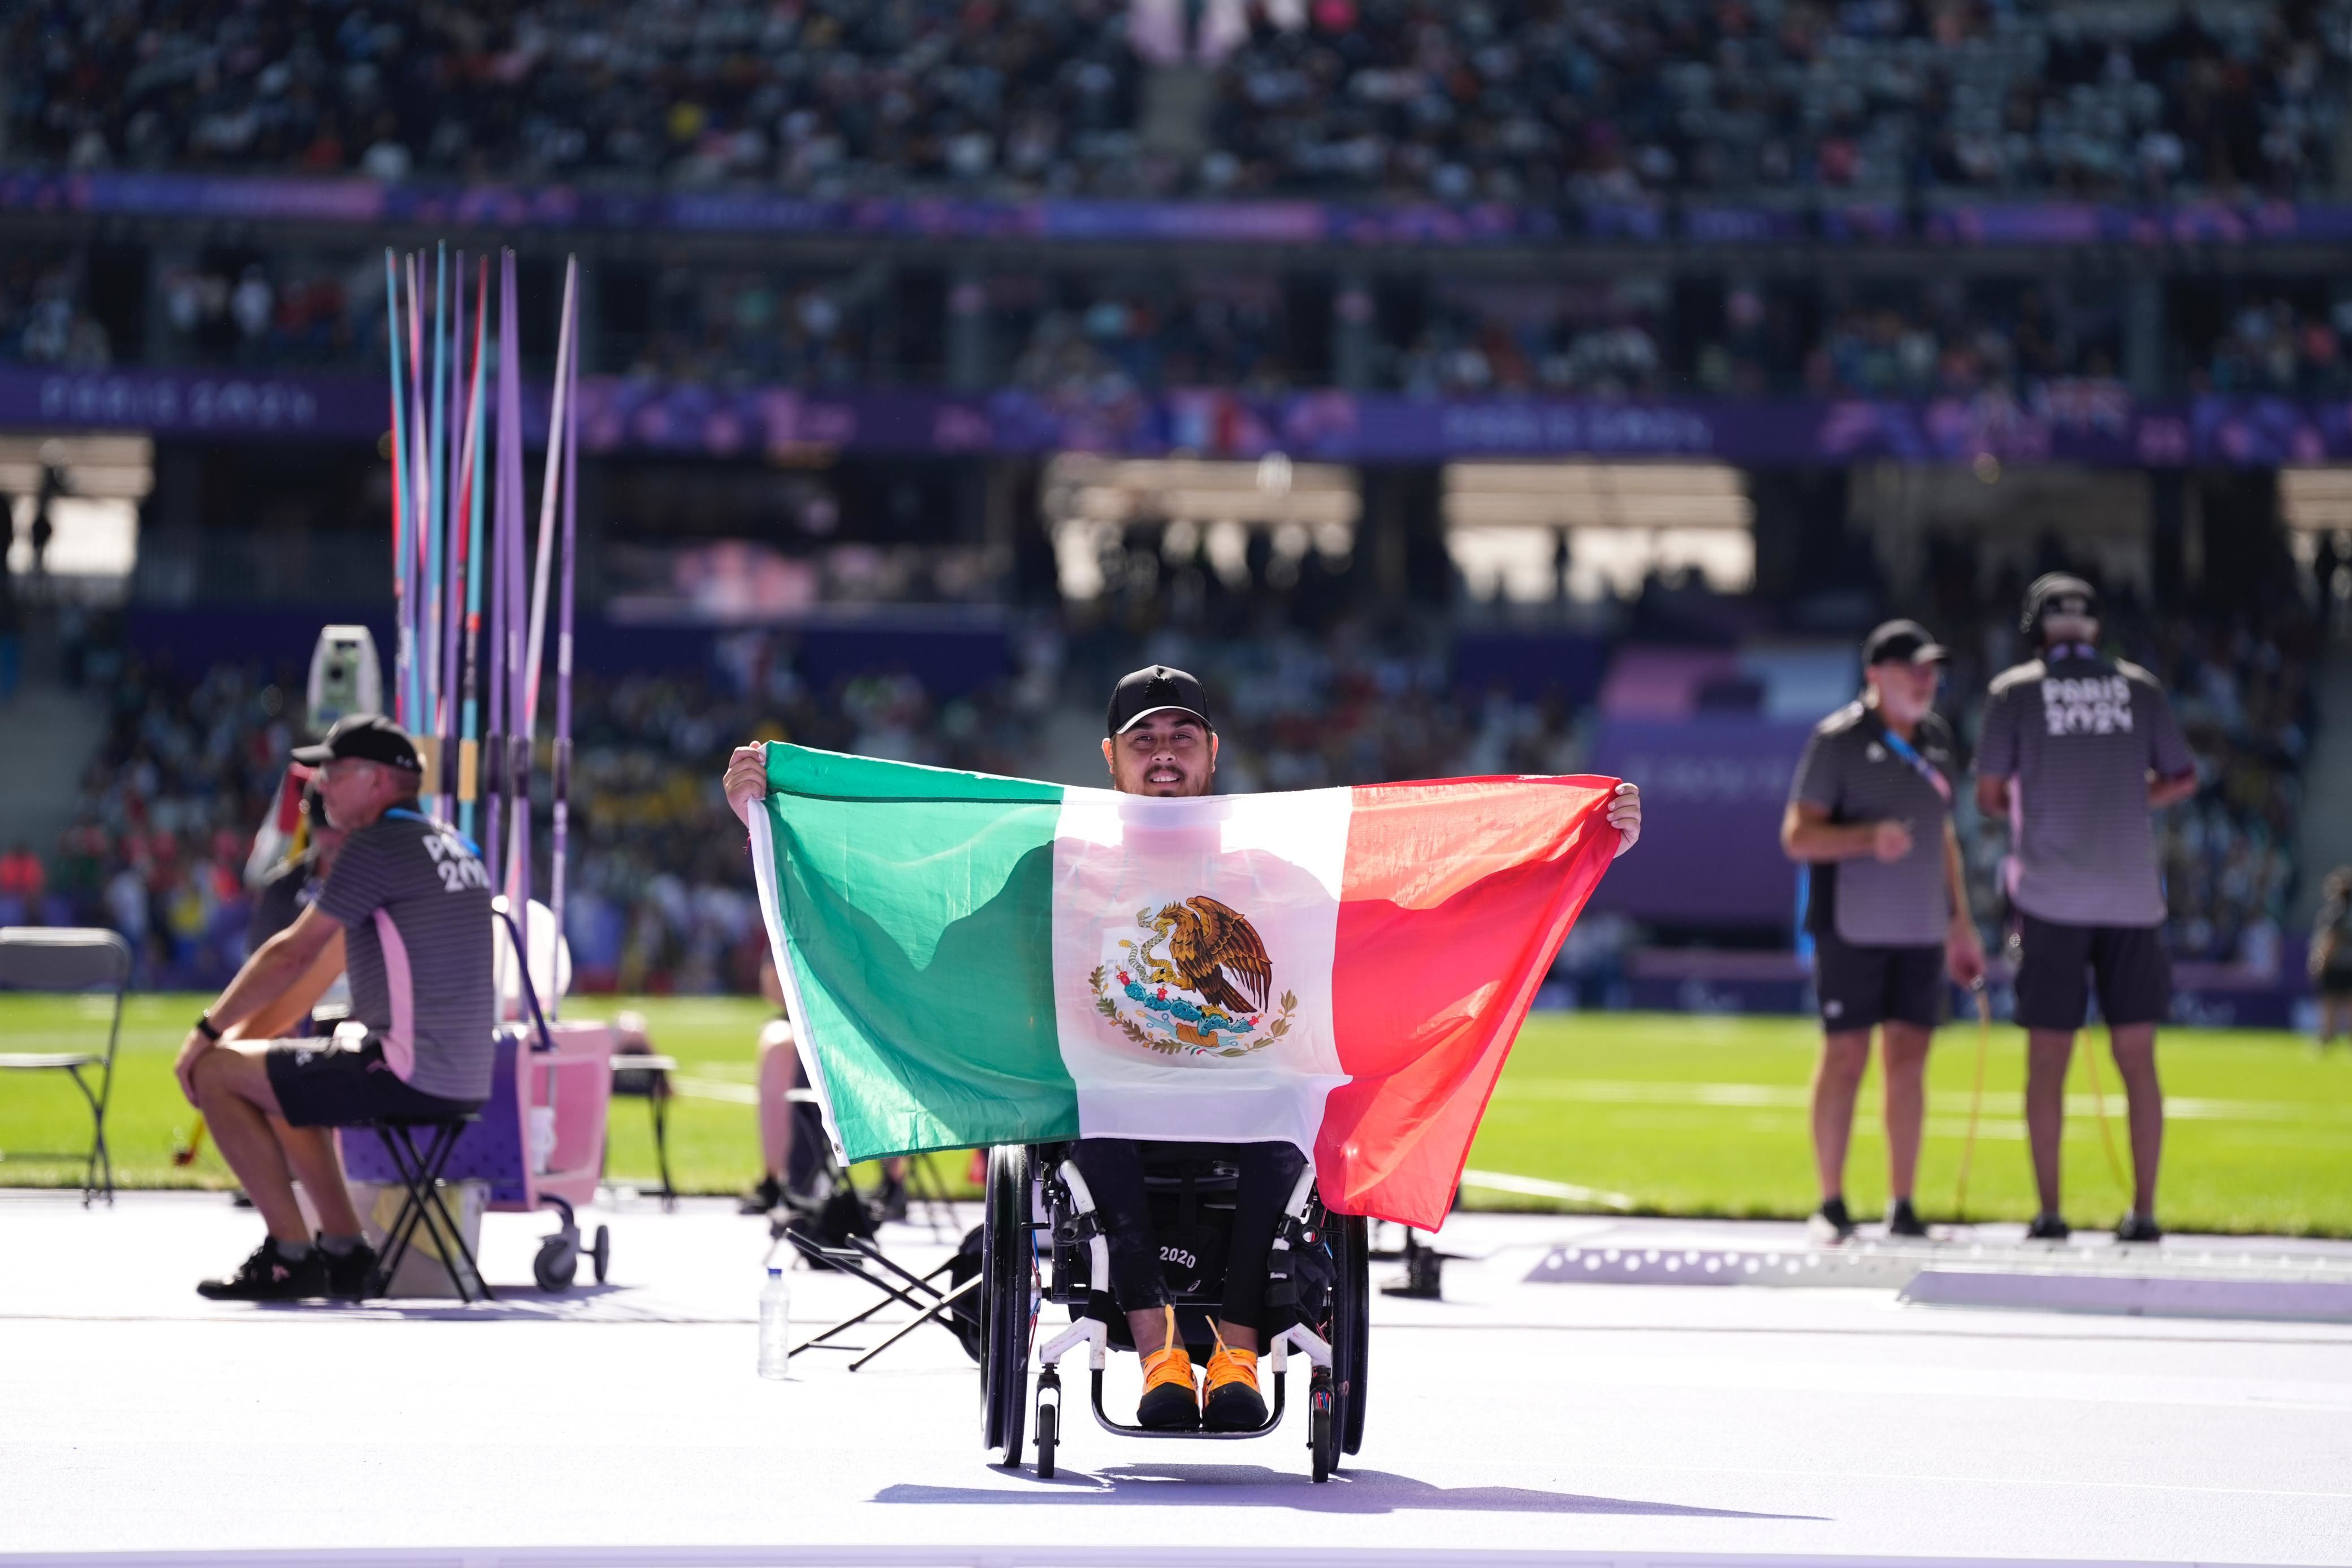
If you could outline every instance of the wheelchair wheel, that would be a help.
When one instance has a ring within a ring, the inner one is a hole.
[[[1036,1473],[1041,1479],[1053,1479],[1055,1473],[1055,1453],[1058,1437],[1059,1390],[1058,1376],[1049,1368],[1040,1373],[1037,1406],[1035,1416]]]
[[[1016,1468],[1022,1461],[1027,1392],[1027,1362],[1035,1317],[1034,1244],[1029,1228],[1032,1204],[1029,1150],[1024,1146],[1000,1146],[991,1150],[985,1196],[981,1295],[984,1447],[1003,1452],[1003,1464]]]
[[[1368,1269],[1370,1247],[1367,1221],[1360,1216],[1337,1218],[1338,1277],[1333,1307],[1336,1426],[1339,1451],[1352,1456],[1360,1451],[1363,1436],[1368,1375],[1370,1284]]]

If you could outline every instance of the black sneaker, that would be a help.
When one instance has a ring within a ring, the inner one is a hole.
[[[743,1194],[739,1204],[739,1214],[756,1215],[772,1213],[784,1205],[785,1196],[782,1185],[775,1176],[770,1174]]]
[[[328,1291],[327,1266],[315,1247],[298,1261],[286,1260],[272,1239],[267,1238],[232,1277],[201,1281],[197,1287],[200,1296],[217,1301],[294,1301],[324,1296]]]
[[[2037,1215],[2026,1229],[2025,1239],[2031,1240],[2063,1241],[2071,1238],[2071,1228],[2061,1216],[2053,1212],[2043,1212]]]
[[[1924,1239],[1929,1236],[1928,1228],[1917,1214],[1912,1201],[1906,1197],[1891,1201],[1886,1213],[1886,1231],[1889,1238]]]
[[[2116,1231],[2116,1239],[2120,1243],[2153,1244],[2161,1240],[2163,1232],[2153,1216],[2133,1212],[2127,1214],[2118,1225]]]
[[[326,1293],[334,1300],[361,1301],[370,1293],[380,1254],[363,1239],[350,1251],[338,1255],[320,1247],[316,1249],[316,1255],[323,1258],[327,1282]]]
[[[1198,1430],[1202,1422],[1201,1407],[1192,1366],[1186,1348],[1180,1343],[1145,1358],[1145,1386],[1139,1403],[1137,1426],[1148,1430]]]
[[[1828,1244],[1840,1244],[1852,1239],[1857,1230],[1842,1196],[1825,1200],[1818,1210],[1808,1220],[1809,1232],[1816,1239]]]
[[[1213,1355],[1205,1371],[1205,1393],[1202,1402],[1202,1426],[1211,1431],[1244,1431],[1263,1428],[1268,1417],[1267,1407],[1255,1382],[1255,1354],[1236,1352],[1222,1346]]]

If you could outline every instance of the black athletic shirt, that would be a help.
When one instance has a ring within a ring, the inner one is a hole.
[[[2155,927],[2166,917],[2147,794],[2149,775],[2169,779],[2192,770],[2196,763],[2156,677],[2136,664],[2110,662],[2079,646],[2011,668],[1992,680],[1986,704],[1975,765],[1981,775],[2012,780],[2012,838],[2019,869],[2013,900],[2023,912],[2059,924],[2130,927]]]
[[[1832,823],[1845,825],[1895,819],[1909,827],[1913,841],[1909,854],[1889,864],[1869,856],[1811,864],[1807,905],[1807,928],[1816,935],[1831,932],[1852,946],[1911,946],[1942,943],[1952,914],[1946,875],[1945,832],[1957,760],[1953,734],[1943,719],[1930,712],[1918,726],[1910,747],[1944,782],[1941,789],[1908,758],[1874,708],[1855,700],[1823,720],[1810,737],[1792,781],[1790,800],[1823,808]]]

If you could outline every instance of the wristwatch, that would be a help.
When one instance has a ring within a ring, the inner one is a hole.
[[[194,1029],[215,1043],[220,1043],[224,1031],[211,1020],[208,1011],[200,1014],[194,1024]]]

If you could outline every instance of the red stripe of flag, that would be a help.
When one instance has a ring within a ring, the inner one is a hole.
[[[1314,1155],[1321,1192],[1333,1207],[1433,1229],[1443,1221],[1503,1064],[1559,946],[1613,857],[1618,836],[1604,819],[1613,778],[1506,778],[1360,787],[1353,791],[1333,974],[1335,1034],[1349,1082],[1329,1093]]]

